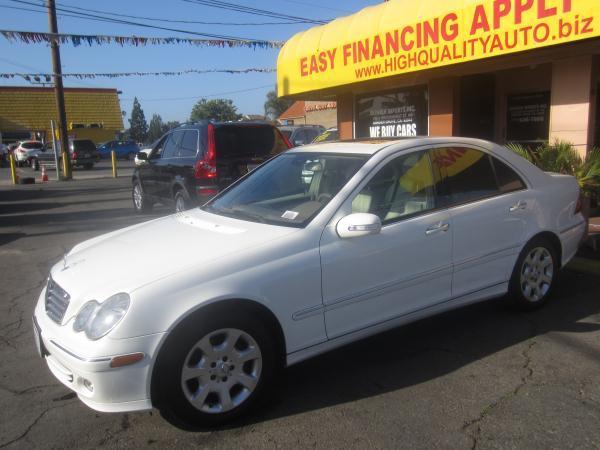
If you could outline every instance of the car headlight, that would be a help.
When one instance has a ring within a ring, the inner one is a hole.
[[[101,304],[93,300],[85,303],[78,313],[73,324],[74,331],[79,332],[84,331],[88,339],[93,340],[99,339],[111,331],[120,321],[123,318],[129,307],[130,301],[129,295],[125,293],[118,293],[109,298]]]

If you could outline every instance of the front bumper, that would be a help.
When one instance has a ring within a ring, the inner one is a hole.
[[[155,355],[164,333],[150,335],[127,339],[116,339],[102,338],[104,349],[110,347],[112,351],[98,355],[86,355],[63,342],[60,337],[61,332],[71,332],[69,324],[60,326],[50,320],[45,313],[42,300],[41,312],[39,303],[33,318],[33,325],[40,352],[54,376],[67,387],[75,392],[81,401],[93,409],[104,412],[124,412],[151,409],[150,382]],[[144,353],[144,359],[131,365],[115,368],[110,366],[112,359],[117,356],[127,355],[134,353]]]

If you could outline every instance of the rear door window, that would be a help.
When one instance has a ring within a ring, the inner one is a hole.
[[[255,126],[223,125],[215,127],[215,140],[218,159],[249,158],[264,158],[278,153],[288,148],[278,131],[275,127],[259,125]]]
[[[523,189],[525,189],[525,184],[519,175],[511,168],[506,164],[496,158],[492,157],[492,160],[499,188],[502,193],[506,193]]]
[[[91,140],[83,140],[79,141],[73,141],[73,147],[74,151],[79,152],[83,151],[86,152],[92,152],[96,150],[96,146],[94,144]]]
[[[183,134],[183,131],[176,131],[171,133],[167,139],[164,143],[161,154],[161,159],[173,158],[176,154],[178,142],[179,142]]]
[[[179,145],[178,157],[195,157],[197,152],[198,144],[198,130],[186,130],[183,134],[183,136]]]
[[[447,147],[431,150],[431,158],[437,189],[437,195],[443,205],[450,206],[471,202],[498,194],[499,190],[497,186],[495,176],[489,155],[481,151],[469,148],[459,147]]]

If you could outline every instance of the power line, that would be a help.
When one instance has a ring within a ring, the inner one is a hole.
[[[347,13],[352,13],[352,11],[347,10],[343,9],[325,6],[320,5],[313,3],[306,2],[295,0],[282,0],[288,3],[300,4],[301,5],[309,6],[322,9]]]
[[[194,35],[210,38],[221,39],[244,41],[259,41],[257,39],[233,36],[220,35],[209,33],[202,33],[189,30],[174,28],[164,27],[126,20],[113,18],[94,14],[75,11],[60,7],[56,7],[56,11],[64,12],[90,18],[90,20],[95,20],[100,19],[103,21],[147,28],[156,29]],[[40,8],[46,8],[45,6],[24,0],[8,0],[15,3],[24,4]]]
[[[152,101],[167,101],[186,100],[190,100],[202,98],[218,97],[223,95],[227,95],[239,93],[243,93],[268,88],[272,88],[275,86],[272,84],[265,85],[241,90],[232,91],[203,95],[187,97],[156,98],[152,98],[146,99],[138,98],[138,100],[147,102]],[[134,98],[122,98],[121,100],[126,101],[130,101]]]
[[[210,25],[233,26],[258,26],[281,25],[288,25],[302,23],[289,21],[287,22],[219,22],[194,21],[162,19],[138,16],[132,16],[114,13],[101,12],[107,14],[122,17],[128,17],[141,19],[151,21],[160,21],[170,23],[182,23],[191,24]],[[112,23],[112,20],[96,19],[71,14],[59,13],[56,16],[75,18],[83,20],[88,20]],[[16,6],[0,5],[0,8],[46,14],[46,11],[39,10]],[[68,7],[85,10],[79,7],[70,6]],[[87,10],[90,11],[97,11],[95,10]]]
[[[306,23],[323,24],[327,23],[330,20],[319,20],[296,16],[279,13],[272,11],[255,8],[219,0],[182,0],[188,3],[212,7],[215,8],[224,9],[249,14],[274,18],[283,19],[294,20]]]
[[[220,22],[198,21],[191,20],[169,19],[152,17],[129,15],[106,11],[92,9],[66,4],[61,2],[57,4],[60,6],[65,6],[74,9],[84,11],[104,14],[112,16],[129,18],[170,23],[199,24],[203,25],[248,26],[279,25],[284,25],[300,23],[296,21],[274,22]]]

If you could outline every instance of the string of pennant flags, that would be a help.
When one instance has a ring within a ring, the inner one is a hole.
[[[19,42],[28,44],[47,43],[57,42],[60,44],[71,44],[76,47],[86,44],[90,46],[94,45],[117,44],[123,46],[129,45],[138,47],[152,45],[162,45],[187,44],[199,47],[213,47],[230,48],[243,47],[255,49],[262,49],[281,48],[285,42],[280,41],[258,40],[228,39],[210,39],[175,37],[155,37],[131,36],[105,35],[92,35],[57,33],[38,32],[7,30],[0,30],[0,34],[7,40],[12,43]]]
[[[258,73],[272,73],[276,72],[276,68],[247,68],[245,69],[190,69],[178,71],[142,72],[121,72],[99,73],[62,73],[62,78],[88,79],[103,78],[113,78],[139,76],[179,76],[189,74],[199,74],[218,73],[235,74]],[[45,73],[0,73],[0,78],[9,79],[17,77],[23,78],[27,81],[41,81],[50,82],[53,74]]]

